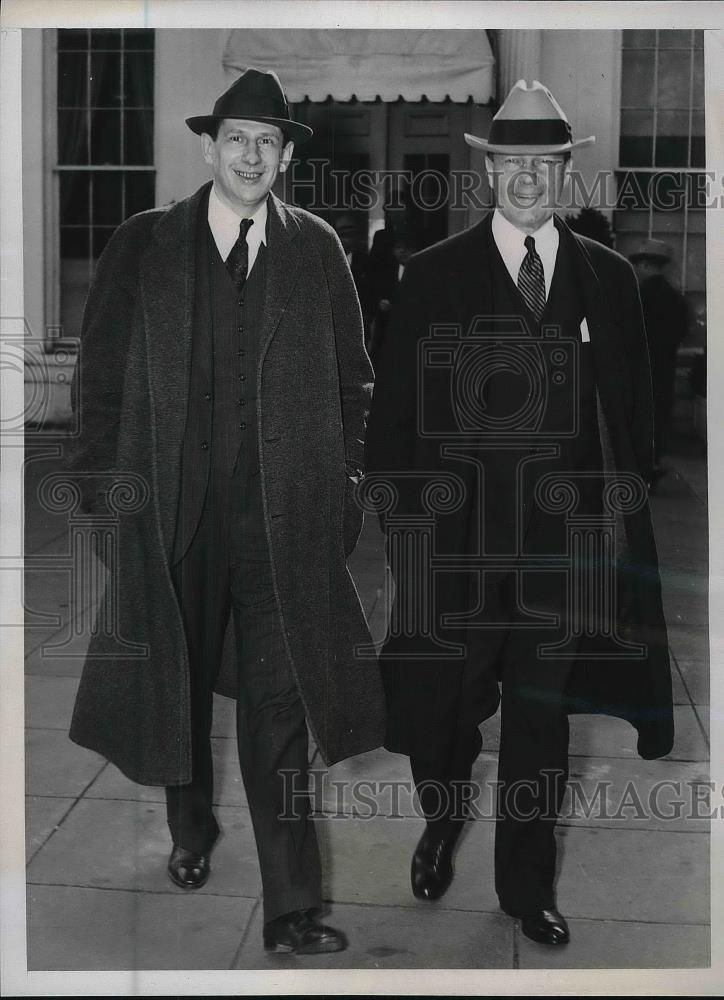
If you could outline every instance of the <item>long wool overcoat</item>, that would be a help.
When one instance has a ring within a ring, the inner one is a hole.
[[[118,574],[108,582],[100,622],[117,615],[117,628],[102,628],[92,637],[78,692],[70,733],[72,740],[102,754],[138,783],[168,785],[190,781],[189,663],[182,619],[169,572],[180,486],[181,458],[188,398],[194,305],[196,219],[206,185],[182,203],[134,216],[118,229],[101,257],[84,316],[79,363],[72,389],[83,427],[69,467],[83,491],[86,510],[93,508],[103,473],[140,477],[148,496],[140,510],[119,514]],[[316,217],[269,197],[267,286],[257,368],[258,438],[265,525],[272,559],[274,585],[289,656],[313,735],[327,764],[381,745],[383,734],[383,697],[376,660],[354,652],[372,641],[346,561],[360,533],[361,519],[345,463],[362,466],[365,425],[373,375],[364,348],[359,304],[341,245],[330,227]],[[232,696],[235,689],[229,641],[216,690]],[[135,648],[119,649],[119,637]]]
[[[465,501],[441,506],[431,547],[435,555],[459,557],[461,570],[442,572],[432,579],[435,601],[432,615],[439,639],[467,650],[470,634],[458,619],[471,610],[470,574],[463,570],[465,557],[479,549],[471,463],[461,463],[455,456],[460,417],[455,412],[448,377],[455,366],[456,345],[464,344],[474,321],[489,322],[495,305],[490,258],[492,213],[472,228],[418,254],[408,262],[378,368],[366,443],[367,474],[383,476],[397,491],[396,506],[382,515],[383,525],[391,529],[393,518],[423,515],[419,495],[443,474],[463,481]],[[614,572],[617,583],[616,629],[622,640],[645,647],[643,659],[579,657],[570,676],[568,694],[570,711],[605,713],[627,719],[638,730],[638,753],[651,759],[669,753],[673,742],[671,678],[655,542],[644,481],[653,464],[652,398],[647,344],[636,280],[631,265],[619,254],[574,233],[556,217],[561,247],[571,261],[589,329],[604,469],[610,475],[630,474],[638,483],[641,500],[629,514],[621,515]],[[476,640],[474,657],[433,646],[429,635],[408,627],[391,628],[380,655],[387,702],[387,748],[433,760],[448,744],[451,734],[473,716],[476,724],[494,713],[499,703],[500,651],[508,627],[491,627]],[[485,434],[479,434],[478,455],[485,469],[485,551],[490,553],[499,537],[509,536],[518,509],[509,473],[521,454],[486,445]],[[400,559],[391,560],[396,587],[393,623],[421,601],[420,583]],[[487,415],[508,413],[505,371],[487,378],[485,401]],[[428,431],[450,428],[452,448],[440,447],[445,439]],[[522,511],[530,511],[529,484],[522,486]],[[504,617],[492,599],[489,612],[491,624]],[[478,353],[478,373],[493,369],[483,354]],[[488,596],[496,594],[494,572],[486,578]],[[491,335],[477,351],[499,347]],[[458,625],[444,628],[446,615],[457,615]]]

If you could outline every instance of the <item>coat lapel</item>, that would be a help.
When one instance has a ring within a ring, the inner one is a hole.
[[[594,354],[598,381],[602,373],[609,370],[612,375],[621,368],[622,358],[619,332],[598,275],[594,267],[588,250],[582,240],[560,219],[556,216],[554,221],[559,233],[562,248],[570,254],[577,282],[583,296],[587,321]]]
[[[586,245],[563,221],[555,216],[555,223],[560,235],[561,245],[570,253],[578,286],[582,292],[593,353],[595,377],[599,410],[599,421],[604,448],[608,450],[606,465],[610,466],[609,471],[613,471],[613,454],[618,451],[619,423],[624,410],[623,389],[626,380],[624,335],[616,321]]]
[[[492,307],[492,297],[490,283],[490,270],[487,265],[486,252],[488,238],[492,221],[492,212],[467,232],[465,242],[461,245],[456,259],[447,276],[440,276],[447,279],[449,298],[452,310],[449,321],[457,320],[461,325],[463,337],[467,332],[474,317],[490,315]]]
[[[167,487],[180,482],[180,464],[188,402],[195,286],[196,225],[200,202],[210,187],[210,182],[190,197],[176,204],[163,215],[154,228],[153,238],[144,254],[140,270],[141,295],[148,367],[148,376],[152,407],[152,432],[154,443],[155,474],[165,488],[153,491],[159,498],[162,527],[167,546],[172,545],[178,498],[176,490]]]
[[[279,325],[299,276],[302,258],[300,243],[300,227],[298,221],[286,208],[283,203],[272,194],[268,202],[268,223],[267,284],[260,340],[259,367],[262,364],[266,353]]]

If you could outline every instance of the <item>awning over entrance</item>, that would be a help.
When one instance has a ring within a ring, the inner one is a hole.
[[[229,76],[248,68],[273,69],[278,73],[290,102],[305,100],[322,101],[330,97],[336,100],[372,100],[441,101],[448,98],[456,102],[466,102],[471,96],[475,103],[485,104],[494,97],[494,60],[486,32],[465,30],[311,29],[294,30],[258,29],[248,30],[236,29],[229,32],[222,63]]]

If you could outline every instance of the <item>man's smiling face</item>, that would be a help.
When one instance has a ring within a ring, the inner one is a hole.
[[[533,234],[549,219],[560,205],[563,192],[570,173],[571,160],[560,154],[532,155],[496,154],[486,157],[486,167],[490,184],[495,193],[497,208],[510,223],[524,233]]]
[[[212,167],[216,192],[221,200],[243,217],[250,217],[263,203],[274,184],[279,173],[286,170],[293,152],[293,144],[290,140],[284,147],[282,130],[274,125],[248,120],[225,119],[220,123],[216,139],[207,134],[202,135],[202,147],[204,158]]]

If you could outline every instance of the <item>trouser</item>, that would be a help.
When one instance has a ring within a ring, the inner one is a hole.
[[[569,729],[564,697],[565,684],[570,670],[570,661],[539,661],[535,652],[541,633],[532,632],[516,638],[516,657],[506,663],[503,674],[495,842],[495,886],[501,905],[510,914],[519,915],[553,907],[556,858],[555,825],[559,814],[568,777],[568,747]]]
[[[447,740],[436,739],[431,742],[435,749],[427,754],[419,752],[410,756],[411,770],[421,810],[431,833],[456,838],[460,832],[479,790],[471,784],[472,766],[480,751],[482,743],[477,721],[480,716],[480,706],[488,695],[484,675],[463,670],[460,686],[458,711],[454,726],[450,728]]]
[[[555,828],[568,778],[568,718],[563,695],[571,663],[564,661],[538,662],[535,650],[541,633],[527,633],[523,642],[531,647],[526,653],[521,642],[516,642],[516,659],[506,664],[502,681],[501,730],[498,774],[495,846],[495,885],[503,909],[516,915],[554,906],[554,883],[556,855]],[[412,774],[421,808],[431,832],[457,837],[466,818],[466,804],[474,802],[478,790],[471,785],[471,769],[481,747],[480,731],[461,700],[461,711],[446,753],[428,759],[419,753],[410,757]]]
[[[199,853],[210,851],[220,831],[213,813],[213,772],[211,738],[213,695],[229,613],[233,613],[238,677],[237,720],[238,752],[258,853],[263,888],[265,921],[292,911],[321,905],[321,871],[317,842],[306,790],[308,763],[308,742],[304,710],[288,660],[273,590],[270,560],[263,519],[259,477],[236,474],[232,477],[213,477],[196,534],[182,560],[171,569],[184,620],[190,661],[192,749],[192,781],[166,789],[168,823],[174,844]]]
[[[516,916],[555,906],[556,826],[567,784],[569,729],[566,688],[575,660],[568,656],[585,653],[586,640],[581,641],[581,622],[569,617],[570,587],[579,588],[606,564],[593,553],[593,564],[584,548],[565,574],[560,571],[523,573],[521,584],[522,607],[513,597],[511,576],[506,601],[511,609],[510,626],[500,659],[502,690],[495,843],[495,885],[502,908]],[[566,522],[536,506],[530,515],[525,542],[527,555],[566,554]],[[576,481],[581,495],[575,513],[596,519],[601,517],[601,478],[589,474],[598,472],[595,450],[589,453],[588,469],[582,460],[570,460],[569,468],[589,473]],[[522,627],[522,610],[556,616],[558,626]],[[577,600],[583,604],[586,630],[596,630],[605,623],[592,619],[601,609],[586,603],[584,591]],[[541,648],[565,640],[567,658],[545,657]]]

